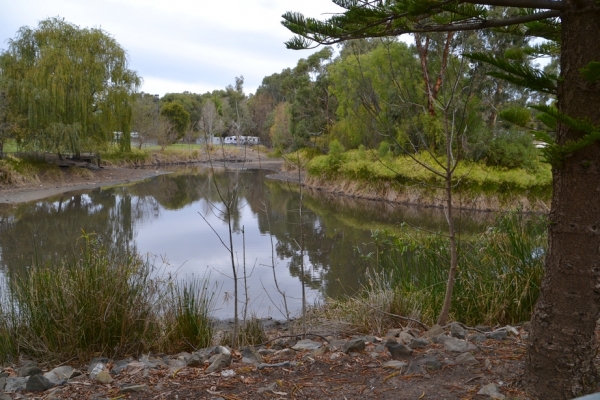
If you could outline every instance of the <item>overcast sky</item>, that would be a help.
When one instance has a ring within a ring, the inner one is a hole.
[[[233,84],[236,76],[244,75],[246,93],[253,93],[265,77],[286,68],[295,66],[298,60],[309,56],[311,51],[286,50],[283,42],[294,36],[280,24],[282,14],[287,11],[298,11],[308,16],[326,18],[324,14],[339,11],[336,5],[328,0],[224,0],[216,1],[198,0],[194,1],[186,0],[19,0],[4,2],[0,16],[0,49],[7,49],[7,39],[14,38],[18,29],[23,26],[37,27],[39,21],[51,17],[59,16],[81,27],[99,27],[112,35],[129,54],[130,68],[136,71],[144,80],[141,91],[162,95],[166,93],[187,91],[199,93],[225,88],[228,84]]]

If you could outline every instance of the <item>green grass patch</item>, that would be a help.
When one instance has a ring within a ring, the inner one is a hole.
[[[317,156],[308,163],[307,168],[309,175],[330,180],[343,179],[361,181],[373,185],[383,182],[395,184],[400,186],[422,184],[440,187],[444,184],[443,178],[436,175],[407,156],[394,157],[388,152],[382,159],[375,153],[364,149],[326,155]],[[550,196],[552,179],[550,166],[545,163],[538,162],[534,168],[529,170],[521,168],[510,169],[486,166],[486,164],[464,161],[459,164],[454,173],[455,186],[457,191],[467,191],[475,193],[524,193],[545,198]],[[442,170],[431,156],[424,154],[419,154],[415,156],[420,161],[434,167],[441,172]]]

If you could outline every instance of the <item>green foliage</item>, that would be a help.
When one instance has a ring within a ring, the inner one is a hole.
[[[529,319],[538,296],[547,246],[546,223],[543,218],[526,216],[516,212],[501,216],[482,234],[459,243],[459,271],[456,280],[452,318],[468,325],[482,324],[499,325],[518,323]],[[358,300],[350,298],[346,300],[347,306],[337,305],[347,310],[354,323],[365,329],[375,329],[383,334],[394,323],[393,319],[369,310],[365,303],[389,313],[416,318],[428,324],[434,323],[444,298],[447,275],[446,265],[450,256],[448,241],[441,236],[415,232],[407,229],[399,234],[374,231],[371,246],[363,245],[356,251],[374,272]]]
[[[390,143],[384,140],[379,144],[378,151],[377,150],[379,158],[384,158],[388,156],[390,152]]]
[[[511,169],[522,168],[529,170],[535,169],[536,165],[535,158],[536,160],[537,151],[533,145],[532,138],[530,134],[512,130],[510,131],[501,133],[492,139],[489,144],[489,148],[487,150],[486,165],[502,167]]]
[[[182,138],[185,134],[190,124],[190,115],[180,103],[174,102],[170,102],[163,105],[160,112],[161,116],[165,117],[167,120],[173,127],[177,134],[178,139]]]
[[[22,27],[15,38],[10,40],[8,50],[0,54],[0,68],[12,112],[24,118],[24,141],[40,150],[62,153],[78,154],[84,151],[98,151],[112,141],[114,132],[123,132],[124,150],[128,149],[131,114],[131,96],[141,81],[134,71],[128,69],[126,52],[108,33],[96,28],[81,28],[57,18],[50,18],[39,23],[37,29]]]
[[[581,70],[581,73],[584,78],[585,79],[592,84],[598,82],[600,79],[600,62],[590,62],[586,67]]]
[[[329,152],[326,158],[327,162],[328,170],[332,172],[336,172],[340,167],[343,161],[344,157],[344,148],[338,140],[334,139],[329,144]]]
[[[175,283],[158,277],[158,270],[135,254],[118,252],[97,241],[90,235],[84,235],[78,252],[72,256],[66,255],[56,264],[34,265],[22,275],[9,276],[8,291],[4,291],[0,300],[0,346],[4,351],[0,356],[0,360],[15,359],[19,356],[34,357],[55,362],[79,358],[86,361],[94,353],[115,357],[154,351],[178,351],[205,345],[211,341],[211,331],[208,320],[212,305],[212,297],[203,282],[195,281],[181,288],[173,287]]]

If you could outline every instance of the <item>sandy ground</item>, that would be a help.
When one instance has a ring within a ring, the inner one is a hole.
[[[14,204],[38,200],[59,194],[74,191],[87,190],[100,187],[105,187],[138,181],[169,173],[166,166],[148,166],[141,168],[134,168],[111,166],[105,166],[96,171],[88,170],[82,174],[70,167],[62,172],[62,176],[57,181],[41,175],[39,183],[29,183],[17,186],[0,186],[0,204]],[[283,164],[282,160],[275,159],[257,160],[253,159],[246,162],[226,163],[227,168],[267,169],[272,171],[276,174],[280,171]],[[223,162],[214,162],[214,167],[219,168],[223,167]],[[193,165],[211,166],[207,162],[193,163]]]

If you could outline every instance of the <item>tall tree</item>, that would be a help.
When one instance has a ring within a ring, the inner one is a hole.
[[[27,142],[36,144],[41,150],[79,155],[82,151],[97,151],[111,141],[115,131],[123,132],[121,146],[124,151],[130,148],[131,96],[142,80],[129,68],[126,52],[109,34],[98,28],[82,28],[58,18],[51,18],[40,22],[37,28],[22,27],[14,39],[9,40],[9,48],[0,55],[0,70],[11,105],[16,111],[27,118]]]
[[[168,102],[162,106],[160,113],[162,117],[166,118],[172,126],[172,127],[177,133],[178,139],[180,139],[185,135],[186,131],[189,127],[190,123],[190,115],[180,103],[174,102]]]
[[[551,147],[553,166],[553,193],[549,229],[549,248],[540,296],[532,318],[532,327],[527,354],[524,382],[530,392],[541,399],[565,399],[595,391],[598,383],[597,372],[593,362],[598,349],[595,333],[596,321],[600,314],[600,201],[597,176],[600,170],[600,114],[597,109],[600,102],[600,40],[589,40],[600,36],[600,3],[596,0],[480,0],[455,1],[435,0],[426,1],[404,0],[375,1],[367,0],[334,0],[347,11],[321,21],[290,12],[285,14],[283,24],[298,35],[286,44],[293,49],[307,48],[315,44],[332,44],[356,38],[396,36],[407,33],[450,32],[491,28],[504,28],[560,42],[560,78],[555,84],[550,77],[525,65],[495,63],[509,68],[513,82],[520,80],[527,86],[557,94],[557,109],[540,107],[546,111],[546,120],[553,119],[556,123],[556,144]],[[516,12],[490,17],[493,7],[512,7]]]

